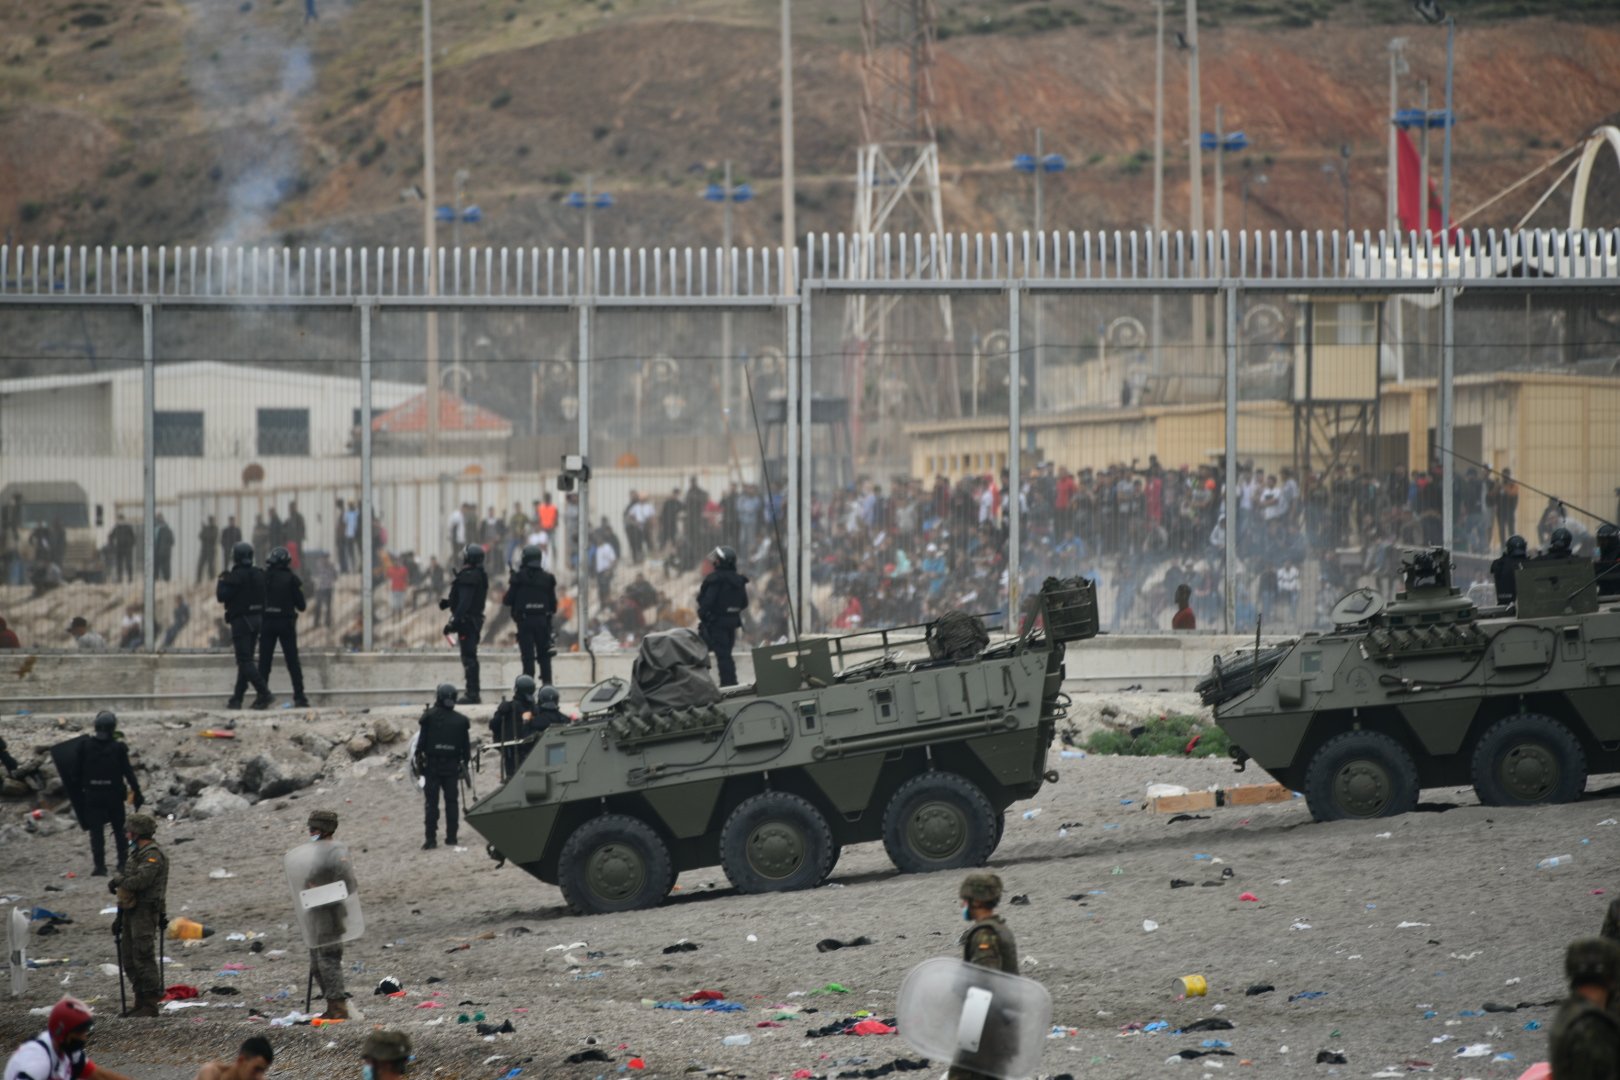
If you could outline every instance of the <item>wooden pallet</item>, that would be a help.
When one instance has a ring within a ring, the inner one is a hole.
[[[1272,783],[1261,785],[1244,785],[1216,791],[1199,791],[1181,795],[1157,797],[1149,802],[1149,809],[1161,813],[1191,813],[1223,807],[1249,806],[1292,801],[1293,793],[1284,785]]]

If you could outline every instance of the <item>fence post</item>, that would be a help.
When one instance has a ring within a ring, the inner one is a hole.
[[[813,487],[814,483],[812,374],[814,351],[812,308],[813,289],[808,274],[802,285],[799,318],[800,346],[798,352],[799,391],[797,405],[802,422],[797,433],[799,440],[788,452],[797,462],[799,485],[795,492],[803,537],[797,551],[800,613],[799,621],[801,633],[813,632],[811,593],[813,554]]]
[[[790,303],[783,306],[786,355],[786,423],[783,447],[785,469],[783,499],[786,521],[785,549],[781,559],[785,577],[784,584],[791,605],[799,602],[801,591],[798,575],[800,531],[801,527],[799,509],[800,462],[798,453],[800,353],[799,344],[799,307]],[[768,472],[770,463],[768,458],[760,464]]]
[[[157,648],[155,614],[155,560],[154,529],[156,509],[155,432],[155,363],[153,306],[150,302],[141,304],[143,348],[142,392],[143,456],[143,610],[142,621],[146,651],[155,652]]]
[[[1237,473],[1238,445],[1238,287],[1235,283],[1224,286],[1226,315],[1223,333],[1225,352],[1225,413],[1224,506],[1225,514],[1223,588],[1225,603],[1225,633],[1236,633],[1236,574],[1238,517]]]
[[[1010,279],[1008,285],[1009,410],[1009,436],[1008,489],[1002,496],[1007,501],[1009,526],[1007,559],[1008,575],[1007,607],[1005,628],[1016,632],[1019,607],[1021,536],[1021,512],[1019,495],[1021,488],[1020,450],[1021,440],[1021,289]]]
[[[1445,286],[1442,290],[1442,338],[1438,430],[1437,435],[1442,466],[1442,546],[1449,552],[1454,551],[1454,506],[1455,460],[1452,456],[1454,444],[1455,372],[1455,286]]]
[[[590,401],[590,372],[592,308],[589,299],[581,297],[578,307],[578,361],[577,368],[578,428],[577,435],[580,454],[588,458],[590,452],[589,431]],[[575,556],[577,592],[577,638],[582,655],[588,650],[589,570],[586,565],[587,539],[590,529],[588,495],[589,482],[577,484],[579,508],[576,536],[572,539],[577,545]]]
[[[361,505],[362,651],[373,652],[374,642],[373,517],[374,513],[372,473],[372,383],[371,358],[372,304],[362,301],[359,305],[360,355],[360,373]]]

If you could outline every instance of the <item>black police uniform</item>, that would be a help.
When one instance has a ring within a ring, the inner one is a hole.
[[[287,566],[273,566],[265,571],[265,602],[259,648],[259,673],[267,684],[273,663],[274,649],[279,642],[291,680],[295,700],[302,701],[305,697],[303,677],[298,651],[296,619],[307,608],[301,578]]]
[[[1594,560],[1594,571],[1599,596],[1620,596],[1620,543],[1600,539],[1597,556]]]
[[[476,699],[480,694],[480,673],[477,649],[484,621],[484,614],[488,590],[488,578],[483,566],[464,565],[453,578],[449,593],[450,625],[457,637],[465,680],[465,694]]]
[[[1516,572],[1529,561],[1526,557],[1503,554],[1490,564],[1490,571],[1494,580],[1497,603],[1504,605],[1514,604],[1516,596]]]
[[[516,626],[523,674],[533,677],[538,662],[541,683],[549,686],[553,681],[551,655],[552,619],[558,607],[555,577],[541,566],[533,563],[523,565],[512,577],[502,601],[511,611],[511,616]]]
[[[741,624],[741,612],[748,607],[747,588],[748,578],[732,569],[716,569],[706,576],[700,588],[697,604],[701,635],[716,658],[720,686],[731,686],[737,683],[736,671],[732,656],[737,630]]]
[[[566,724],[567,718],[555,707],[541,707],[533,700],[517,698],[498,704],[490,725],[492,734],[496,742],[515,742],[539,737],[549,726]],[[503,778],[512,776],[523,762],[532,748],[532,744],[523,746],[507,746],[502,748]]]
[[[425,836],[429,844],[435,843],[439,816],[439,799],[442,791],[445,811],[447,843],[455,844],[459,824],[458,781],[461,773],[470,760],[469,718],[453,709],[435,704],[426,710],[421,720],[417,748],[420,769],[425,781]]]
[[[122,871],[126,865],[127,846],[124,842],[126,791],[134,791],[136,809],[145,804],[125,744],[115,738],[84,738],[81,749],[79,775],[82,785],[82,803],[86,819],[80,823],[90,834],[91,851],[95,869],[106,872],[104,828],[111,828],[118,870]]]
[[[0,738],[0,766],[4,767],[8,773],[15,773],[19,766],[17,762],[7,751],[6,744],[3,738]]]
[[[265,591],[265,575],[262,569],[251,566],[236,565],[221,575],[216,586],[216,599],[225,606],[225,618],[230,630],[237,667],[237,678],[230,704],[239,707],[247,687],[251,684],[261,700],[270,700],[270,695],[267,684],[255,665],[254,650],[259,638],[263,620]]]

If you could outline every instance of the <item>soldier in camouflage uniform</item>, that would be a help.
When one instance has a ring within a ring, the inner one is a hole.
[[[1553,1080],[1609,1080],[1620,1075],[1620,1019],[1614,1011],[1616,986],[1620,979],[1620,944],[1600,938],[1588,938],[1571,943],[1566,953],[1565,966],[1572,993],[1556,1015],[1549,1036],[1549,1058]]]
[[[1600,934],[1602,938],[1620,943],[1620,898],[1616,898],[1609,906]]]
[[[407,1034],[397,1029],[377,1028],[368,1034],[361,1048],[363,1075],[371,1080],[396,1080],[406,1075],[412,1060],[411,1042]]]
[[[312,972],[327,1006],[320,1018],[331,1020],[346,1020],[350,1018],[347,1002],[351,995],[345,989],[343,977],[343,945],[340,939],[344,931],[345,910],[342,904],[334,904],[312,910],[308,915],[318,923],[318,938],[329,942],[310,950]],[[329,860],[324,869],[305,884],[305,888],[313,888],[342,880],[351,894],[358,890],[347,858]],[[338,824],[338,815],[332,810],[318,809],[310,813],[307,824],[312,842],[317,844],[330,843]]]
[[[994,968],[1010,974],[1018,974],[1018,958],[1016,942],[1012,932],[995,910],[1002,897],[1003,885],[999,876],[990,872],[981,871],[968,874],[961,883],[959,898],[963,904],[962,917],[973,924],[961,937],[964,961],[970,964]],[[991,1080],[986,1075],[954,1066],[948,1073],[947,1080]]]
[[[135,1002],[123,1015],[127,1017],[158,1017],[158,1000],[164,991],[156,952],[166,906],[166,889],[169,867],[166,856],[154,840],[157,823],[152,815],[137,813],[129,816],[125,823],[125,832],[131,847],[127,867],[109,880],[108,890],[117,897],[121,927],[119,963],[129,975],[134,988]]]

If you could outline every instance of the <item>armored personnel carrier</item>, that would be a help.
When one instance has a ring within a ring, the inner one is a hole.
[[[707,679],[706,649],[689,629],[651,635],[643,642],[630,682],[612,679],[591,689],[581,704],[582,722],[546,729],[502,786],[468,810],[466,819],[488,842],[489,853],[559,887],[579,914],[623,911],[658,905],[679,872],[719,864],[736,889],[752,893],[810,888],[825,882],[845,845],[882,839],[893,863],[904,872],[982,865],[1000,841],[1006,807],[1034,795],[1048,779],[1047,752],[1068,703],[1061,690],[1065,645],[1097,634],[1094,587],[1084,579],[1047,580],[1017,637],[992,645],[981,621],[956,612],[924,627],[880,630],[753,649],[755,685],[719,690]],[[928,646],[916,659],[902,655],[905,630],[912,646]]]
[[[1403,554],[1404,588],[1391,603],[1369,588],[1350,592],[1333,608],[1334,631],[1306,634],[1296,641],[1218,659],[1197,689],[1231,739],[1240,771],[1250,759],[1280,782],[1304,794],[1316,820],[1388,817],[1414,809],[1420,788],[1471,784],[1486,805],[1517,806],[1570,801],[1583,794],[1588,773],[1620,770],[1620,604],[1599,605],[1591,561],[1578,558],[1532,561],[1517,571],[1517,608],[1478,608],[1453,586],[1450,554],[1438,547]]]

